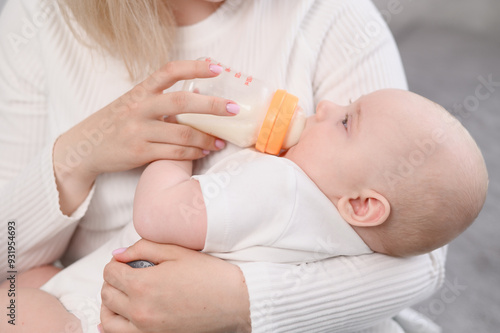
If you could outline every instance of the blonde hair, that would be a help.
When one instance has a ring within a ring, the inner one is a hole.
[[[87,45],[105,51],[114,56],[122,59],[133,81],[143,77],[155,70],[168,61],[170,49],[172,45],[175,26],[175,20],[171,10],[163,0],[58,0],[63,16],[76,38]],[[82,35],[77,26],[82,28],[87,36]],[[90,41],[94,45],[89,45]]]

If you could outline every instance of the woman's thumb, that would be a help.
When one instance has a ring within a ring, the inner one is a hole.
[[[164,248],[169,246],[141,239],[133,245],[127,248],[120,248],[113,251],[112,254],[117,261],[127,263],[133,261],[140,260],[144,260],[149,261],[154,264],[157,264],[164,261],[174,259],[172,255],[168,256],[166,255],[171,252]]]

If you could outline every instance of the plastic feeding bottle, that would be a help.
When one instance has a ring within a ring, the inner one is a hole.
[[[188,125],[202,131],[225,140],[242,147],[249,147],[254,145],[257,150],[274,155],[279,154],[281,149],[286,149],[296,144],[305,125],[306,116],[303,111],[298,105],[298,98],[283,90],[273,88],[261,81],[225,66],[210,58],[202,58],[207,62],[221,66],[223,70],[217,77],[189,80],[184,83],[183,90],[200,94],[220,97],[235,101],[241,108],[237,115],[229,117],[201,114],[181,114],[176,117],[179,123]]]

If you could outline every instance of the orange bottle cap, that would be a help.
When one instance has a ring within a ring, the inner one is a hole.
[[[256,145],[256,149],[262,152],[276,155],[280,152],[285,136],[298,103],[298,98],[295,96],[288,93],[284,90],[277,90],[272,99],[258,137]]]

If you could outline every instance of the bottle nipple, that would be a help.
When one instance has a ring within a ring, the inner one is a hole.
[[[298,103],[298,97],[288,93],[284,90],[277,90],[272,99],[265,118],[259,133],[255,148],[259,151],[270,154],[277,155],[280,151],[292,118]]]

